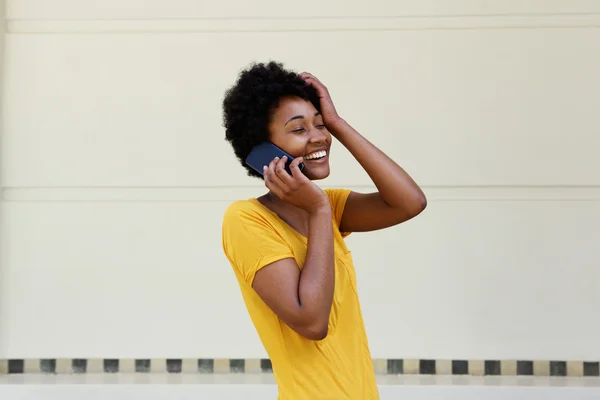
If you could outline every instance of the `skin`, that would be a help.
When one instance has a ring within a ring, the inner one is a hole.
[[[264,170],[265,184],[270,191],[257,199],[264,205],[273,211],[289,225],[308,239],[307,257],[302,271],[293,258],[284,259],[266,266],[258,271],[253,282],[253,288],[278,317],[299,334],[310,340],[323,340],[327,335],[328,321],[333,299],[335,275],[334,270],[333,231],[331,222],[332,214],[327,195],[313,181],[323,179],[330,175],[329,154],[333,136],[349,151],[369,175],[377,189],[374,193],[350,192],[340,224],[340,231],[353,232],[365,232],[388,228],[413,218],[425,209],[427,202],[424,193],[408,174],[395,162],[360,134],[338,115],[327,88],[312,74],[302,72],[301,77],[316,89],[320,99],[321,113],[308,101],[295,97],[284,97],[277,108],[273,110],[269,127],[270,140],[295,158],[291,166],[292,176],[284,170],[285,159],[272,161]],[[303,158],[316,150],[324,150],[328,153],[323,159],[312,161]],[[301,172],[297,167],[303,161],[306,168]]]

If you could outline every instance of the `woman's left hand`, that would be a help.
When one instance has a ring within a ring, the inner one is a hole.
[[[316,77],[309,73],[303,72],[298,75],[309,85],[315,88],[320,101],[321,113],[323,117],[323,121],[328,128],[333,124],[340,119],[340,118],[336,110],[328,90],[324,84],[319,81]]]

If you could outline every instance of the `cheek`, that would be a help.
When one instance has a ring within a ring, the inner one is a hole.
[[[305,140],[295,140],[288,142],[289,154],[290,154],[294,157],[297,157],[304,156],[307,145],[307,141]]]
[[[300,135],[296,136],[290,135],[283,138],[280,137],[271,139],[273,143],[295,158],[298,157],[303,156],[307,145],[307,140]]]

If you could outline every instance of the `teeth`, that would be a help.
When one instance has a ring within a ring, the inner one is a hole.
[[[327,155],[326,151],[319,151],[310,154],[304,157],[305,160],[309,160],[322,158],[323,157]]]

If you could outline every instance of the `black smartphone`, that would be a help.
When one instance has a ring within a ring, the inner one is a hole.
[[[267,141],[255,146],[245,160],[246,164],[263,176],[263,166],[268,166],[275,157],[279,157],[280,159],[284,156],[287,156],[287,160],[285,166],[286,171],[291,175],[290,165],[294,158],[272,143]],[[301,172],[305,167],[301,162],[298,166]]]

